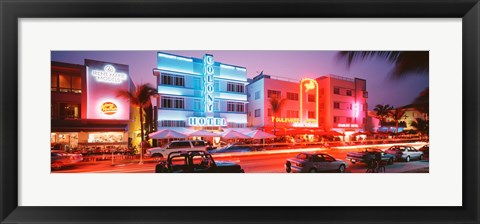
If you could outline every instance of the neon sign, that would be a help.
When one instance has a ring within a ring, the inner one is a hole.
[[[204,58],[204,86],[205,106],[205,112],[208,113],[213,113],[214,99],[213,95],[214,89],[214,69],[213,65],[214,63],[213,56],[211,55],[205,55]]]
[[[275,122],[282,123],[296,123],[300,122],[300,118],[288,118],[276,117],[272,117],[272,122],[277,121]]]
[[[353,108],[353,115],[354,117],[358,117],[359,113],[359,104],[358,103],[354,103]]]
[[[92,70],[91,74],[95,77],[98,82],[102,82],[116,84],[122,83],[123,81],[127,80],[127,75],[124,73],[117,73],[115,68],[111,65],[106,65],[103,71],[101,70]]]
[[[112,115],[116,113],[118,110],[117,105],[111,102],[104,102],[101,106],[101,110],[104,114],[108,115]]]
[[[225,118],[221,118],[205,117],[189,117],[188,120],[188,125],[191,126],[227,126],[227,122],[226,122]]]
[[[300,122],[302,122],[296,125],[301,126],[317,127],[318,125],[318,115],[319,117],[318,111],[319,103],[318,96],[319,98],[318,87],[318,83],[313,79],[305,78],[301,80],[300,85]],[[306,118],[304,122],[303,116],[304,118],[304,111],[309,111],[306,109],[304,110],[304,102],[308,102],[308,99],[304,99],[306,95],[307,98],[308,96],[308,92],[310,91],[314,91],[315,95],[315,104],[316,102],[315,111],[315,119]]]

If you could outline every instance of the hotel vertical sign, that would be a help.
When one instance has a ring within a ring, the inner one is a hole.
[[[214,105],[214,95],[213,97],[214,89],[214,62],[213,55],[210,55],[206,54],[203,59],[204,63],[204,89],[205,113],[206,117],[213,117]]]
[[[204,111],[205,117],[188,117],[188,126],[227,126],[227,122],[226,122],[225,118],[214,118],[214,101],[215,103],[214,96],[214,72],[215,74],[214,65],[214,60],[213,55],[205,54],[203,59],[204,71],[203,69],[204,79]]]

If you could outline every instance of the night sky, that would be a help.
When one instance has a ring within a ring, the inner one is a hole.
[[[56,61],[77,64],[84,64],[84,59],[90,59],[130,65],[130,76],[135,84],[149,83],[155,86],[156,82],[152,71],[156,66],[157,59],[155,54],[159,51],[189,57],[202,58],[205,53],[213,54],[215,61],[247,68],[248,79],[262,71],[266,74],[300,80],[302,78],[316,78],[323,75],[332,74],[352,78],[357,77],[367,80],[367,90],[369,94],[368,102],[370,111],[378,104],[388,104],[398,107],[410,104],[417,95],[429,85],[428,74],[413,74],[401,79],[392,79],[390,73],[393,65],[380,59],[372,59],[354,64],[348,69],[344,61],[339,61],[336,56],[337,51],[222,51],[215,50],[209,51],[164,51],[160,50],[156,51],[52,51],[52,61]]]

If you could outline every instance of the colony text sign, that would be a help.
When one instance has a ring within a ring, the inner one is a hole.
[[[214,91],[214,63],[213,56],[211,55],[206,54],[204,57],[204,81],[205,111],[207,113],[213,113],[214,97],[213,95]]]

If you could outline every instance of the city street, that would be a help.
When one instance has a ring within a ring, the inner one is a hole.
[[[346,161],[345,157],[347,152],[360,150],[363,146],[346,146],[341,149],[303,148],[296,149],[267,151],[255,152],[219,154],[213,155],[215,161],[230,161],[239,163],[246,173],[285,173],[284,165],[287,159],[295,156],[302,151],[321,151],[330,155],[337,159],[341,159]],[[112,165],[112,161],[84,162],[74,167],[62,169],[58,171],[54,171],[54,173],[74,173],[81,172],[104,173],[154,173],[156,162],[150,159],[146,159],[144,163],[140,165],[137,161],[118,161]],[[386,173],[401,173],[405,172],[428,173],[429,169],[429,163],[427,156],[423,161],[413,161],[409,162],[397,161],[394,164],[386,166]],[[353,164],[348,161],[347,173],[365,173],[367,168],[365,164],[359,163]],[[381,145],[382,149],[388,148],[389,145]],[[409,144],[417,148],[420,144]]]

